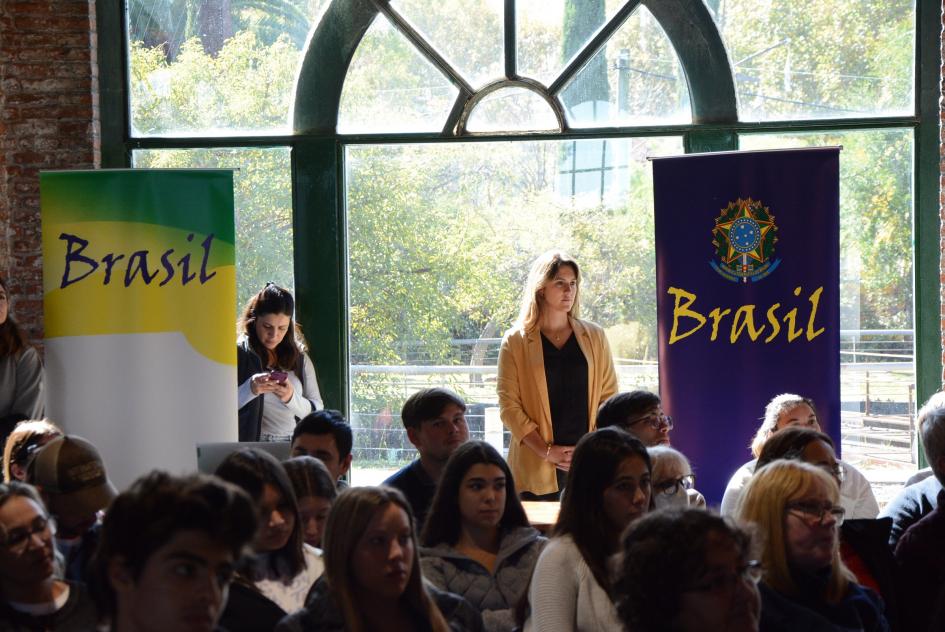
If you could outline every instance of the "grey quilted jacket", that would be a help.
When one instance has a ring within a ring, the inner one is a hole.
[[[494,571],[491,572],[479,563],[458,552],[454,547],[446,544],[421,548],[421,561],[424,577],[438,588],[460,595],[481,611],[486,632],[510,632],[515,627],[514,609],[519,598],[527,590],[534,566],[547,540],[531,527],[516,527],[502,534]]]

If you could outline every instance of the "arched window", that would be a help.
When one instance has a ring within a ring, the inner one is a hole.
[[[128,0],[122,47],[120,16],[103,6],[99,17],[102,72],[103,158],[111,166],[237,166],[238,279],[241,302],[268,279],[294,286],[327,403],[347,412],[356,430],[356,481],[374,481],[412,456],[397,416],[405,396],[426,384],[450,384],[470,402],[470,425],[479,433],[493,429],[497,342],[515,315],[528,262],[550,246],[566,248],[585,266],[584,314],[608,328],[624,387],[657,387],[652,201],[648,156],[688,152],[828,144],[841,144],[842,341],[844,440],[847,458],[872,453],[870,424],[885,427],[884,459],[909,461],[909,414],[940,382],[938,99],[941,6],[927,0],[793,2],[730,0],[275,0],[181,3]]]

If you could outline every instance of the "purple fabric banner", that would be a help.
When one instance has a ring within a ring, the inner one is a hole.
[[[786,391],[813,398],[821,426],[840,446],[839,309],[839,148],[808,149],[708,154],[653,159],[660,389],[664,409],[675,418],[672,444],[690,458],[697,477],[697,487],[714,506],[719,503],[729,477],[743,464],[753,458],[748,448],[769,399]]]

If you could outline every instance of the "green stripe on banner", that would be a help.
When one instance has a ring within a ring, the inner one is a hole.
[[[235,244],[235,230],[233,217],[209,209],[233,208],[233,174],[231,170],[106,170],[94,171],[44,172],[40,174],[41,202],[45,224],[118,221],[168,226],[195,233],[212,234],[221,242]]]

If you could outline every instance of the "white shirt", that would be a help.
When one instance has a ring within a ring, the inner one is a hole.
[[[879,507],[868,481],[863,474],[853,466],[843,461],[839,461],[844,471],[844,477],[840,489],[840,504],[846,511],[846,519],[875,519],[879,512]],[[753,474],[757,460],[753,460],[740,467],[731,478],[724,493],[720,509],[720,513],[724,516],[734,516],[743,489]]]
[[[552,538],[546,546],[537,561],[529,590],[530,617],[525,623],[524,632],[622,632],[624,628],[618,618],[615,606],[607,594],[597,581],[571,537],[568,535]]]
[[[279,580],[267,579],[256,581],[255,585],[262,595],[274,602],[288,614],[294,613],[304,607],[306,598],[313,584],[324,573],[324,564],[321,550],[303,543],[303,556],[305,560],[305,567],[288,585]]]
[[[293,387],[293,395],[287,403],[283,403],[275,393],[264,393],[261,433],[278,436],[291,436],[296,425],[296,417],[301,418],[316,410],[320,410],[324,408],[317,381],[314,366],[307,354],[303,352],[302,368],[305,376],[305,388],[303,393],[301,381],[294,371],[287,371],[287,380]],[[252,393],[250,378],[238,387],[238,408],[241,408],[258,396]]]

